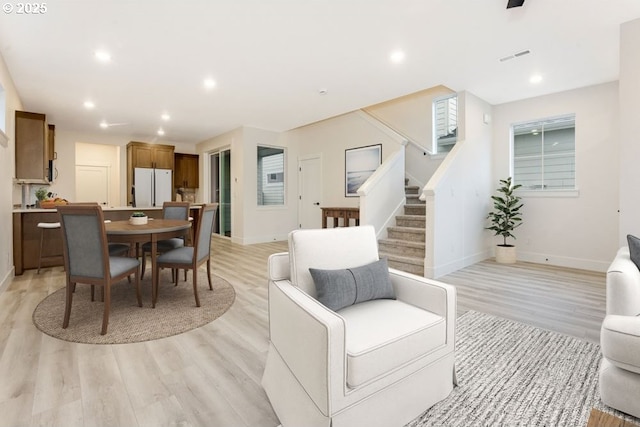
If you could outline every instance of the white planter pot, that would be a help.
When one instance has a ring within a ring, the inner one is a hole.
[[[505,246],[497,245],[495,249],[495,254],[496,262],[506,264],[512,264],[516,263],[516,246]]]
[[[129,220],[130,224],[135,225],[142,225],[147,224],[148,218],[149,217],[145,216],[143,217],[130,217]]]

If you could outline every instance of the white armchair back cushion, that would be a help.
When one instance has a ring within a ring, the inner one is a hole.
[[[359,227],[345,227],[338,229],[295,230],[289,234],[289,249],[291,276],[291,282],[313,297],[317,297],[316,289],[309,268],[311,267],[319,269],[341,269],[362,266],[378,260],[378,249],[374,226],[361,226]]]

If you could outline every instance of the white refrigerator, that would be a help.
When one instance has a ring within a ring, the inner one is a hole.
[[[143,207],[162,206],[165,201],[171,201],[172,195],[172,171],[168,169],[134,168],[133,192],[133,205],[136,207]]]

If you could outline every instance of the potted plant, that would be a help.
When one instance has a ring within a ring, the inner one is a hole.
[[[522,199],[513,192],[522,186],[518,184],[513,184],[511,176],[504,180],[500,180],[500,186],[496,191],[500,194],[491,196],[494,204],[493,211],[489,213],[487,218],[491,221],[492,225],[486,228],[495,232],[495,236],[499,235],[503,237],[503,243],[496,246],[496,261],[500,263],[516,263],[516,250],[515,246],[507,243],[507,237],[515,238],[512,231],[520,225],[522,220],[520,210],[524,205],[519,201]]]
[[[39,208],[41,207],[41,202],[47,199],[47,189],[44,187],[39,187],[35,192],[35,196],[37,200],[36,203],[36,207]]]
[[[143,212],[139,211],[134,211],[136,212],[133,212],[129,220],[130,224],[135,225],[140,225],[147,224],[148,219],[147,215]]]

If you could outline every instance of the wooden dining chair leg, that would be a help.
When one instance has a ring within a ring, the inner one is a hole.
[[[194,297],[195,295],[196,305],[198,307],[200,307],[200,302],[198,294],[197,283],[197,274],[196,269],[193,269],[193,273],[192,275],[193,281]]]
[[[140,307],[142,307],[141,288],[140,285],[140,273],[136,270],[135,277],[135,281],[136,293],[138,305]]]
[[[142,278],[143,280],[146,269],[146,254],[143,249],[142,253],[141,272],[141,280]]]
[[[208,258],[206,262],[207,268],[207,272],[209,288],[211,290],[213,290],[211,276],[211,266],[210,261]]]
[[[66,289],[66,298],[65,309],[62,328],[65,329],[68,327],[73,296],[73,291],[75,287],[75,283],[68,283]]]
[[[110,299],[111,293],[109,283],[103,286],[104,292],[104,308],[101,335],[105,335],[107,332],[109,318],[110,304]]]

